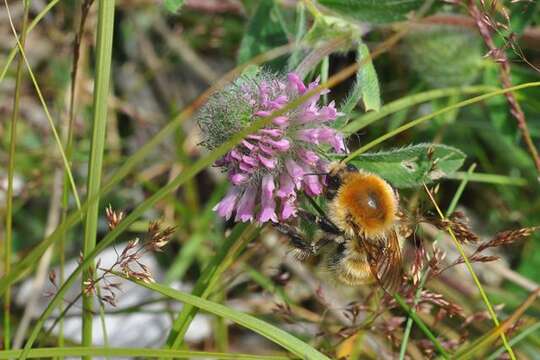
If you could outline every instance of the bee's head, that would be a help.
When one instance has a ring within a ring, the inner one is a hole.
[[[343,183],[345,178],[349,173],[358,171],[357,168],[350,164],[345,163],[340,161],[336,161],[328,164],[328,173],[326,178],[327,186],[327,197],[330,199],[334,197],[336,193],[339,188]]]

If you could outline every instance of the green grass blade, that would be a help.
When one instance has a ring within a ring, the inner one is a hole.
[[[20,93],[22,81],[22,75],[24,63],[24,59],[20,57],[17,65],[16,78],[10,124],[7,181],[6,202],[5,232],[4,247],[4,274],[9,273],[11,265],[11,258],[13,243],[13,188],[15,169],[15,161],[17,137],[17,126],[19,115]],[[9,350],[11,343],[11,290],[9,287],[4,295],[3,311],[4,310],[3,320],[4,330],[3,328],[4,347]],[[30,1],[24,1],[23,25],[21,37],[18,43],[23,50],[26,38]],[[8,5],[6,0],[5,4],[13,31],[15,32],[9,11]]]
[[[462,180],[467,179],[472,182],[479,182],[483,183],[492,184],[512,186],[526,186],[528,183],[526,179],[524,178],[508,176],[494,174],[482,173],[467,174],[467,173],[459,171],[448,175],[447,178],[452,179]]]
[[[112,52],[112,45],[114,25],[114,16],[115,0],[100,0],[98,7],[98,25],[96,47],[96,73],[93,106],[93,119],[92,138],[89,163],[88,167],[87,198],[99,196],[102,172],[103,155],[105,144],[107,117],[107,105],[109,93]],[[83,258],[87,256],[95,248],[98,222],[99,204],[99,198],[89,206],[86,213],[84,228]],[[93,294],[83,294],[82,333],[82,344],[86,346],[92,346]],[[93,276],[91,270],[92,262],[84,269],[81,287],[85,287],[84,283]]]
[[[281,346],[302,359],[323,359],[327,360],[330,359],[309,345],[286,332],[274,326],[252,316],[202,298],[175,290],[155,283],[149,284],[130,279],[129,280],[156,292],[213,314],[228,319],[257,333],[265,337],[271,341]]]
[[[31,349],[28,354],[28,358],[76,357],[90,356],[99,357],[125,357],[134,358],[138,357],[145,358],[154,358],[158,356],[162,356],[171,357],[177,359],[206,359],[210,358],[214,359],[231,360],[237,359],[240,360],[287,360],[291,358],[287,356],[258,355],[234,353],[226,353],[162,349],[142,348],[114,348],[92,347],[57,347],[55,348],[41,348]],[[0,359],[4,359],[17,358],[21,356],[22,350],[12,350],[10,351],[0,351]]]
[[[342,131],[348,136],[362,129],[376,121],[381,119],[389,115],[419,104],[440,98],[461,95],[481,93],[492,91],[495,88],[487,86],[481,85],[477,86],[455,87],[431,90],[404,97],[401,98],[383,106],[379,111],[368,113],[348,122],[346,126],[343,127]]]
[[[60,0],[53,0],[48,3],[45,7],[32,21],[29,25],[27,29],[27,33],[30,33],[41,20]],[[2,82],[6,75],[10,66],[13,61],[19,50],[18,45],[15,45],[11,50],[7,57],[6,63],[3,68],[0,74],[0,83]]]
[[[455,104],[451,105],[427,115],[423,116],[403,125],[396,129],[385,134],[354,151],[347,156],[344,161],[347,162],[379,144],[399,134],[424,122],[432,119],[438,116],[469,105],[475,104],[490,98],[510,92],[528,88],[536,87],[540,87],[540,82],[529,82],[523,84],[517,85],[509,88],[501,89],[468,99]]]

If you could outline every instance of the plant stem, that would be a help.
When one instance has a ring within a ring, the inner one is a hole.
[[[19,57],[17,66],[15,90],[11,120],[8,171],[8,180],[6,196],[6,208],[4,254],[4,274],[10,273],[11,258],[13,238],[13,184],[14,178],[16,145],[17,135],[17,125],[19,114],[20,94],[24,61],[22,57]],[[10,348],[11,336],[11,321],[10,317],[11,295],[11,289],[9,286],[4,295],[4,319],[3,323],[4,331],[4,347],[6,350]],[[23,22],[20,42],[22,47],[24,47],[26,37],[30,0],[24,0],[24,7]],[[8,6],[6,1],[6,7]]]
[[[109,90],[113,32],[114,26],[114,0],[99,0],[98,27],[96,46],[96,69],[93,108],[93,119],[92,138],[89,163],[88,168],[87,199],[98,196],[101,182],[103,156],[105,141],[107,117],[107,105]],[[83,250],[83,258],[95,248],[98,222],[99,199],[90,204],[86,213]],[[91,294],[83,294],[82,333],[82,345],[87,346],[92,346],[93,297]],[[83,271],[82,282],[82,287],[84,290],[84,283],[92,274],[93,263],[91,262]]]
[[[67,123],[64,127],[64,135],[66,150],[66,159],[71,166],[71,160],[73,149],[73,136],[75,113],[77,78],[80,55],[80,51],[86,19],[93,1],[94,0],[85,0],[81,6],[79,27],[74,41],[71,77],[70,93]],[[59,265],[60,269],[59,273],[59,282],[63,283],[65,279],[65,246],[68,230],[67,228],[63,233],[58,244],[57,251],[59,255]],[[64,181],[62,203],[62,224],[66,221],[68,215],[69,201],[69,176],[67,170],[64,173]],[[59,321],[58,342],[58,347],[64,347],[64,323],[62,317]],[[63,303],[60,303],[59,312],[63,313],[64,307]]]

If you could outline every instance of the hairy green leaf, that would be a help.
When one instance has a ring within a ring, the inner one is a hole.
[[[473,31],[452,26],[440,25],[427,25],[416,27],[405,38],[404,49],[409,64],[419,77],[433,87],[461,86],[473,83],[476,79],[484,62],[484,53],[483,44],[480,36]]]
[[[424,183],[429,183],[435,180],[446,177],[454,172],[462,166],[465,158],[465,154],[459,150],[450,146],[426,143],[383,152],[364,154],[357,157],[350,162],[359,168],[379,175],[397,188],[404,188],[418,186]]]
[[[360,100],[362,100],[365,111],[379,111],[381,106],[381,102],[379,84],[377,74],[370,58],[364,65],[360,67],[356,75],[356,79],[355,84],[348,96],[340,108],[340,111],[344,114],[335,121],[333,126],[337,128],[342,128],[349,120],[354,109]],[[362,43],[358,45],[357,54],[357,61],[362,64],[370,56],[368,47]]]

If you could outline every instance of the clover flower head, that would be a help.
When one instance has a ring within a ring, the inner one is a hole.
[[[325,172],[327,163],[320,154],[324,147],[331,147],[336,152],[343,152],[345,148],[342,135],[328,125],[340,115],[336,110],[334,102],[324,105],[317,104],[324,91],[317,93],[298,106],[273,119],[271,124],[248,136],[215,164],[225,170],[232,185],[226,195],[214,208],[221,217],[228,219],[234,215],[235,222],[276,222],[296,216],[298,194],[303,191],[312,197],[322,194],[324,183],[324,176],[319,174]],[[306,86],[296,73],[290,73],[285,77],[264,71],[255,75],[239,77],[233,84],[221,91],[214,94],[198,114],[198,122],[203,133],[203,145],[210,149],[216,148],[236,133],[258,118],[269,116],[275,111],[283,108],[300,96],[318,86],[318,80]]]

